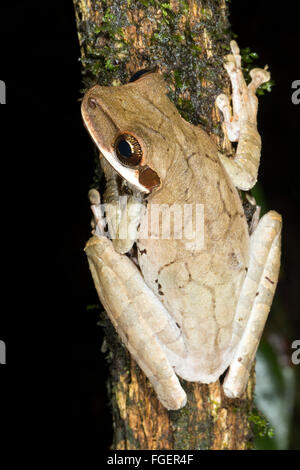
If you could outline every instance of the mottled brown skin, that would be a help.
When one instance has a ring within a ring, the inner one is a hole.
[[[189,381],[214,382],[228,365],[231,358],[231,333],[239,291],[245,276],[249,250],[249,240],[246,222],[238,194],[228,179],[219,161],[214,147],[208,137],[199,129],[188,126],[192,137],[186,130],[187,142],[193,142],[196,134],[200,134],[197,141],[202,143],[195,148],[188,144],[180,148],[175,140],[172,152],[178,157],[168,171],[163,188],[152,193],[148,198],[149,204],[163,204],[172,201],[191,204],[200,203],[204,205],[204,217],[205,245],[203,250],[194,252],[185,249],[186,240],[143,240],[138,245],[141,253],[146,251],[147,256],[139,255],[139,262],[146,282],[160,298],[162,302],[181,327],[188,347],[188,356],[183,365],[183,370],[176,367],[176,373]]]
[[[83,103],[83,114],[85,122],[94,140],[103,153],[114,153],[113,143],[119,134],[127,132],[133,134],[138,140],[143,150],[143,158],[135,172],[136,181],[139,180],[140,169],[147,165],[159,177],[160,185],[147,195],[148,209],[154,204],[204,204],[204,249],[193,251],[186,249],[187,240],[174,240],[149,239],[138,240],[139,264],[146,283],[159,298],[181,328],[187,348],[185,356],[175,368],[176,373],[187,380],[207,383],[214,382],[223,373],[230,363],[235,345],[232,341],[232,331],[238,297],[246,272],[249,255],[249,238],[247,225],[239,196],[226,173],[219,159],[216,146],[203,130],[190,124],[183,119],[166,95],[167,91],[162,77],[157,72],[143,77],[136,82],[119,87],[94,87],[85,96]],[[139,225],[141,231],[145,222],[146,214]],[[122,175],[122,168],[114,167]],[[89,106],[91,99],[95,106]]]

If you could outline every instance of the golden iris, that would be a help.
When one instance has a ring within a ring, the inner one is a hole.
[[[116,154],[121,163],[127,166],[133,167],[138,165],[142,158],[142,149],[138,141],[135,137],[130,134],[121,134],[116,140],[114,145],[116,152]]]

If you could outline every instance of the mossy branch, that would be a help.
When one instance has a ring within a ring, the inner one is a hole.
[[[218,93],[228,90],[228,79],[223,67],[223,57],[229,50],[230,30],[226,0],[173,0],[162,2],[155,0],[102,0],[73,0],[76,14],[78,34],[80,44],[84,89],[96,83],[112,86],[127,83],[132,75],[139,70],[159,68],[167,83],[170,97],[176,105],[184,118],[195,124],[201,124],[221,148],[230,152],[230,143],[223,138],[219,116],[214,103]],[[220,382],[206,385],[181,381],[188,397],[188,405],[179,411],[167,411],[158,401],[149,382],[121,344],[112,326],[104,319],[109,355],[110,370],[109,387],[114,424],[113,449],[247,449],[251,444],[251,427],[248,417],[251,412],[254,386],[253,372],[244,397],[239,400],[230,400],[224,396]]]

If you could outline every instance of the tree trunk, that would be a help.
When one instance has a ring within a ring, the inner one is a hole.
[[[102,85],[118,85],[126,83],[137,70],[158,68],[163,73],[170,91],[170,96],[185,119],[195,124],[200,124],[223,150],[231,152],[230,144],[223,136],[218,113],[214,104],[217,95],[228,90],[229,82],[223,67],[223,57],[229,50],[230,33],[225,0],[173,0],[162,2],[155,0],[109,0],[105,1],[89,0],[74,0],[83,69],[83,76],[85,89],[97,82]],[[107,320],[103,320],[109,352],[110,366],[109,388],[114,422],[113,449],[248,449],[251,445],[252,433],[248,417],[251,412],[255,379],[253,370],[243,399],[233,400],[225,397],[219,381],[209,385],[180,381],[188,396],[187,406],[178,411],[167,411],[158,401],[150,383],[120,342],[113,328]]]

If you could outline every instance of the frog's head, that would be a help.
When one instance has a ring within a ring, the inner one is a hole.
[[[122,86],[110,87],[95,86],[86,92],[82,102],[82,114],[85,125],[98,148],[117,173],[140,191],[147,193],[162,186],[168,169],[173,161],[176,143],[174,137],[178,120],[182,119],[176,109],[167,96],[167,89],[161,74],[154,72],[143,75],[135,81]]]

